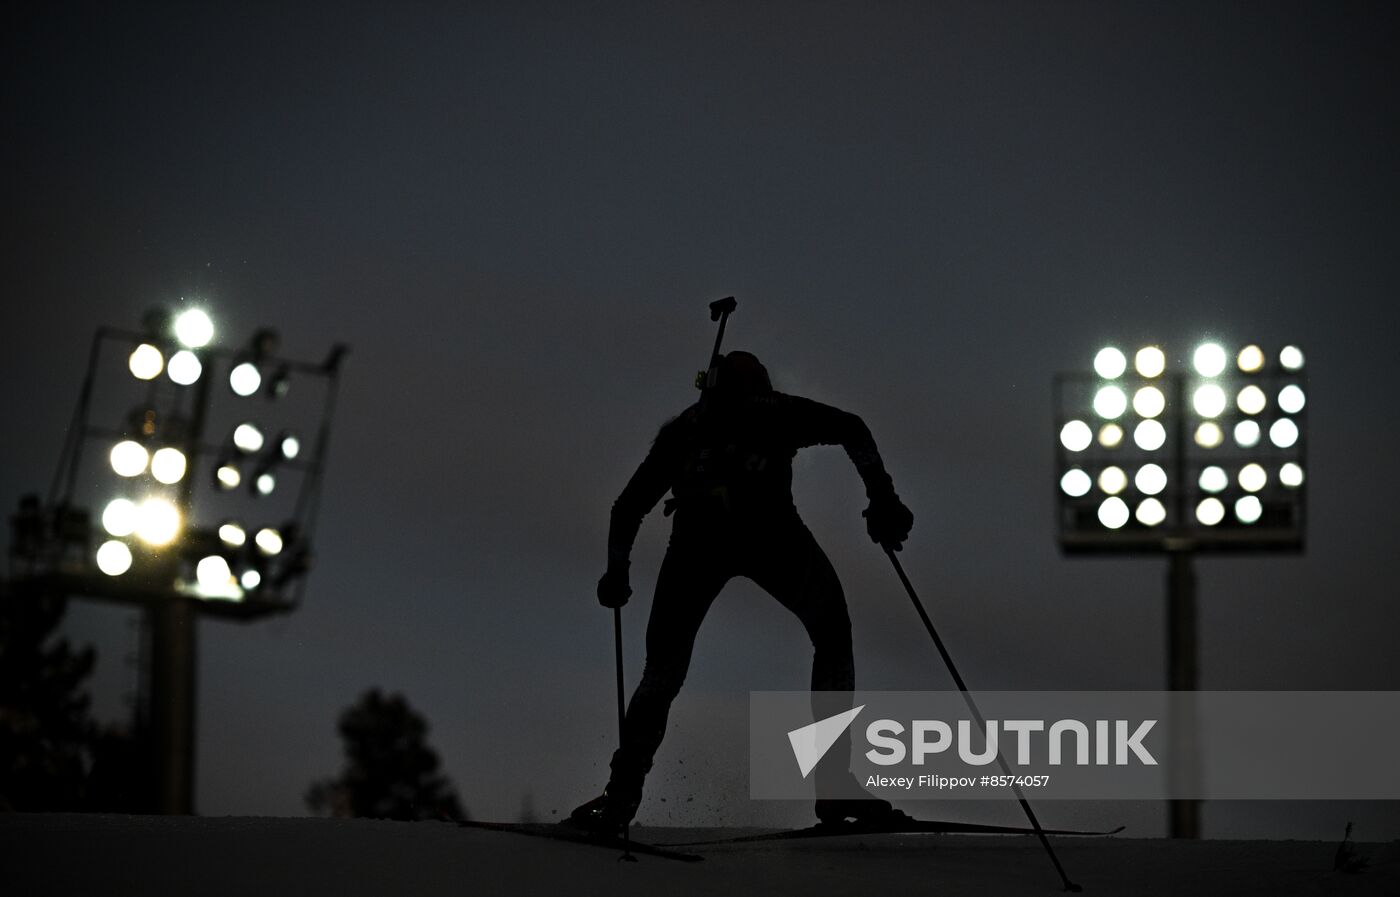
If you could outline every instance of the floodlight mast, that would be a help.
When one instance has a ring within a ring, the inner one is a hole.
[[[166,814],[191,815],[194,811],[198,630],[198,609],[195,598],[181,596],[151,605],[148,611],[152,634],[150,682],[151,736],[159,770],[160,806]],[[212,370],[197,381],[190,426],[183,445],[188,473],[180,479],[176,508],[187,527],[193,520],[193,492],[210,397],[209,391],[215,379]],[[162,580],[172,581],[178,573],[179,551],[172,549],[161,552]]]
[[[1189,787],[1196,784],[1193,701],[1176,699],[1176,695],[1197,691],[1197,618],[1193,544],[1187,529],[1188,491],[1184,488],[1187,450],[1185,418],[1186,378],[1176,373],[1172,377],[1173,402],[1179,423],[1175,426],[1176,534],[1165,540],[1164,545],[1168,558],[1167,587],[1167,684],[1170,693],[1167,722],[1172,761],[1168,768],[1169,786]],[[1171,800],[1168,806],[1168,832],[1172,838],[1196,839],[1201,836],[1200,804],[1194,800]]]
[[[319,496],[341,362],[348,348],[337,343],[327,363],[311,363],[268,357],[282,378],[296,372],[324,380],[327,385],[317,439],[306,460],[280,459],[304,474],[290,525],[301,532],[278,561],[252,567],[266,572],[247,598],[238,601],[202,600],[195,585],[182,584],[182,565],[201,544],[218,537],[194,526],[201,457],[216,456],[222,449],[205,442],[218,361],[237,365],[240,353],[206,344],[213,328],[206,318],[193,346],[185,345],[203,370],[194,383],[180,383],[170,407],[180,416],[189,398],[188,426],[168,434],[166,447],[182,451],[186,468],[178,479],[156,481],[176,486],[174,507],[184,533],[178,540],[142,551],[139,564],[110,574],[100,564],[93,570],[92,515],[74,504],[86,441],[128,438],[122,430],[94,426],[91,421],[94,387],[106,343],[129,347],[152,343],[165,352],[176,347],[169,335],[99,327],[91,344],[86,375],[49,490],[47,510],[41,509],[35,496],[23,498],[15,523],[10,594],[19,599],[55,596],[118,602],[141,609],[148,631],[138,706],[138,726],[152,761],[145,794],[146,810],[175,814],[193,813],[198,619],[206,614],[244,621],[295,610],[304,595],[312,525]]]
[[[1099,517],[1091,524],[1085,497],[1094,493],[1094,481],[1109,498],[1093,497],[1104,506],[1128,487],[1093,479],[1085,468],[1127,463],[1134,453],[1104,435],[1125,410],[1110,402],[1089,412],[1089,396],[1099,397],[1104,381],[1117,382],[1123,371],[1117,350],[1103,350],[1094,358],[1096,375],[1063,372],[1055,377],[1058,478],[1059,542],[1064,553],[1164,553],[1167,557],[1166,649],[1168,689],[1184,698],[1198,687],[1195,553],[1201,552],[1300,552],[1304,543],[1306,493],[1298,464],[1306,464],[1306,440],[1297,435],[1288,443],[1269,437],[1274,446],[1258,449],[1273,462],[1292,456],[1279,474],[1288,501],[1274,503],[1267,521],[1261,513],[1241,511],[1244,502],[1263,489],[1264,480],[1238,477],[1245,494],[1235,505],[1236,527],[1196,512],[1191,495],[1195,478],[1187,425],[1193,412],[1219,431],[1218,419],[1234,415],[1218,384],[1210,406],[1188,404],[1188,373],[1165,370],[1160,349],[1148,346],[1137,353],[1137,375],[1167,392],[1166,407],[1132,408],[1144,421],[1160,419],[1171,429],[1170,459],[1152,454],[1161,446],[1134,441],[1145,457],[1169,470],[1162,489],[1170,489],[1168,521],[1141,511],[1157,495],[1135,478],[1137,490],[1151,497],[1140,502],[1137,524]],[[1196,374],[1213,386],[1221,375],[1250,383],[1248,402],[1242,389],[1234,403],[1246,421],[1255,421],[1264,408],[1259,383],[1283,384],[1275,426],[1286,421],[1293,432],[1303,409],[1302,352],[1291,346],[1279,354],[1279,369],[1264,371],[1263,352],[1251,344],[1237,356],[1239,374],[1227,373],[1228,356],[1219,344],[1209,343],[1196,350]],[[1167,770],[1171,794],[1198,794],[1199,779],[1191,701],[1169,700],[1168,725],[1172,761]],[[1199,837],[1199,800],[1169,800],[1169,830],[1174,837]],[[1220,432],[1208,440],[1195,437],[1205,453],[1225,452],[1219,463],[1233,463]],[[1221,469],[1218,487],[1198,482],[1210,501],[1228,484]],[[1082,419],[1100,416],[1098,447]],[[1236,447],[1253,449],[1255,443],[1246,441],[1235,432]],[[1291,466],[1295,470],[1291,482],[1281,475]]]

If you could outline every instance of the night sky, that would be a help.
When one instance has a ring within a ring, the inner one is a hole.
[[[1159,342],[1177,362],[1203,338],[1305,348],[1310,378],[1309,543],[1303,556],[1200,560],[1201,688],[1220,689],[1398,689],[1394,453],[1400,195],[1396,15],[1386,3],[700,3],[36,5],[8,16],[3,38],[3,386],[10,411],[0,456],[0,505],[48,486],[97,324],[135,327],[151,305],[202,304],[231,346],[265,323],[280,329],[286,354],[318,360],[335,340],[349,343],[313,572],[303,609],[265,623],[202,623],[197,807],[203,814],[302,814],[305,786],[341,768],[335,716],[371,685],[402,692],[432,722],[431,738],[470,811],[484,818],[566,810],[602,789],[615,734],[610,616],[592,596],[604,563],[607,511],[661,423],[690,403],[713,337],[707,302],[737,295],[727,345],[757,352],[780,388],[840,406],[865,418],[917,523],[902,558],[970,684],[981,689],[1159,689],[1164,683],[1164,559],[1065,559],[1057,549],[1051,376],[1088,367],[1098,347]],[[811,651],[799,624],[752,584],[734,582],[706,620],[641,819],[664,823],[788,823],[808,818],[806,808],[747,801],[747,691],[806,688]],[[863,531],[861,482],[839,448],[804,451],[794,468],[797,505],[841,574],[854,620],[858,685],[889,690],[951,687],[893,574]],[[1373,838],[1400,836],[1394,806],[1280,805],[1210,805],[1206,833],[1330,837],[1355,817]],[[136,684],[130,611],[76,604],[65,632],[98,645],[97,712],[117,720]],[[669,525],[657,511],[640,533],[626,618],[629,686],[641,671],[643,625]],[[1046,823],[1133,821],[1141,835],[1162,829],[1156,807],[1046,808]],[[984,805],[945,811],[1015,822],[1015,807]]]

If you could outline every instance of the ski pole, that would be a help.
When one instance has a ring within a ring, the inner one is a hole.
[[[885,543],[884,548],[901,582],[960,692],[963,696],[985,739],[987,735],[986,723],[965,683],[891,546]],[[1019,786],[1013,782],[1011,786],[1025,814],[1063,882],[1064,890],[1077,893],[1082,891],[1082,887],[1070,880],[1054,851],[1043,829]],[[997,759],[1003,773],[1009,776],[1013,774],[1000,750],[997,750]]]
[[[625,716],[625,703],[621,607],[614,607],[615,658],[617,689],[619,745],[625,744],[623,736]],[[624,853],[618,861],[636,862],[636,857],[630,852],[630,821],[623,826],[623,839]]]

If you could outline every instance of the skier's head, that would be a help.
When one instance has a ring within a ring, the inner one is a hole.
[[[717,367],[716,378],[714,386],[717,396],[725,398],[740,398],[772,392],[773,387],[767,370],[755,355],[744,351],[732,351],[722,356]]]

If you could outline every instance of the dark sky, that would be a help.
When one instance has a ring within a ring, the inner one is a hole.
[[[1055,547],[1052,374],[1086,367],[1100,345],[1158,342],[1182,357],[1202,338],[1305,347],[1310,373],[1310,534],[1305,556],[1200,561],[1201,687],[1216,689],[1400,689],[1394,543],[1397,212],[1397,19],[1388,4],[906,3],[581,4],[39,4],[9,15],[3,38],[3,349],[0,374],[12,413],[0,465],[0,505],[47,485],[76,397],[90,333],[100,322],[133,327],[152,304],[200,301],[235,345],[264,322],[280,328],[288,355],[319,358],[334,340],[351,343],[312,579],[303,610],[274,622],[202,624],[198,809],[207,814],[299,814],[304,786],[341,765],[334,716],[370,684],[401,691],[433,722],[432,738],[472,812],[485,817],[565,810],[600,789],[613,736],[611,621],[591,594],[603,562],[607,511],[659,424],[695,398],[689,383],[714,339],[705,304],[738,295],[728,345],[758,352],[780,387],[863,415],[918,522],[903,558],[971,684],[981,688],[1162,688],[1165,561],[1064,559]],[[798,623],[750,584],[733,583],[707,620],[643,818],[682,823],[793,821],[806,813],[746,801],[747,691],[805,687],[810,651]],[[798,505],[842,575],[854,619],[859,685],[870,688],[949,687],[924,634],[860,519],[861,483],[837,448],[798,456]],[[1207,831],[1321,836],[1383,808],[1267,806],[1208,809]],[[98,709],[115,719],[136,675],[120,659],[136,645],[125,611],[75,608],[67,630],[102,650]],[[632,683],[640,671],[642,626],[668,526],[657,514],[642,528],[626,625]]]

